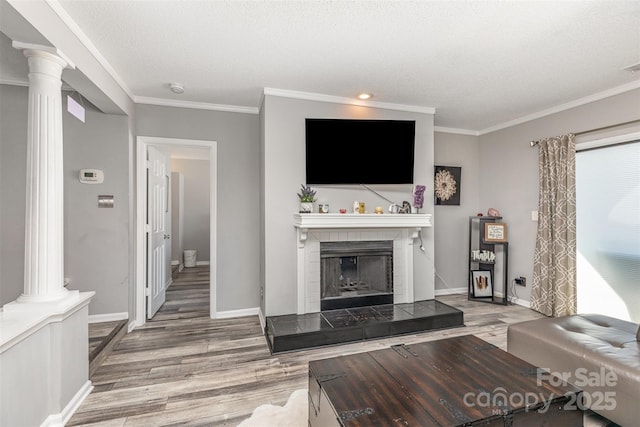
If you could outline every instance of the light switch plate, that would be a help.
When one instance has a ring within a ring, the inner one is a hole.
[[[113,208],[114,206],[114,196],[112,195],[99,195],[98,198],[98,207],[101,208]]]

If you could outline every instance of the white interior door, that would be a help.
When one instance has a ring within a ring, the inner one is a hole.
[[[165,295],[167,279],[167,271],[166,260],[169,235],[167,225],[168,201],[168,177],[166,155],[155,147],[149,146],[148,151],[147,226],[147,318],[151,319],[165,301]]]

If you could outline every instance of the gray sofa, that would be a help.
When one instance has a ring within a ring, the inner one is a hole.
[[[508,352],[538,367],[547,369],[553,373],[561,373],[568,377],[568,382],[577,386],[584,391],[584,404],[594,411],[622,426],[640,426],[640,329],[638,324],[596,314],[585,314],[555,318],[545,318],[509,325],[507,341]],[[607,372],[615,373],[615,377]]]

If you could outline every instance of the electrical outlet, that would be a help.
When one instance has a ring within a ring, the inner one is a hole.
[[[517,276],[514,280],[515,284],[518,285],[522,286],[526,286],[526,278],[522,276],[518,277]]]

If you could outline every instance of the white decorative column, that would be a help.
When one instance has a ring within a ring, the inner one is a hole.
[[[17,42],[13,42],[13,47],[21,50],[28,59],[29,71],[28,125],[27,146],[27,184],[26,209],[24,293],[18,298],[18,302],[36,302],[55,301],[63,298],[68,294],[64,284],[63,257],[63,146],[61,76],[64,68],[76,68],[73,64],[55,48]]]
[[[15,301],[5,304],[0,311],[0,390],[1,399],[0,426],[64,426],[93,388],[88,378],[88,309],[94,292],[66,291],[63,281],[63,168],[61,75],[64,68],[74,66],[58,50],[50,47],[13,42],[14,47],[23,51],[29,63],[29,98],[28,105],[26,217],[25,236],[25,272],[24,293]]]

